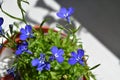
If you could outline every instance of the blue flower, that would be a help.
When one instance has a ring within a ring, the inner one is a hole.
[[[28,43],[25,41],[22,42],[22,43],[17,46],[17,50],[16,50],[15,54],[18,55],[22,54],[24,52],[28,52],[26,53],[32,54],[32,52],[28,50]]]
[[[4,45],[0,43],[0,51],[2,48],[3,46]]]
[[[62,55],[64,54],[64,51],[61,49],[59,49],[55,46],[54,45],[51,49],[52,54],[53,54],[50,58],[51,62],[52,61],[55,59],[60,63],[61,63],[65,60],[64,59]]]
[[[50,63],[45,61],[45,54],[40,54],[40,58],[39,59],[37,58],[33,59],[31,63],[33,65],[31,66],[36,66],[38,71],[41,71],[45,69],[46,70],[50,70]]]
[[[4,20],[1,16],[0,18],[0,35],[3,35],[4,33],[3,28],[2,30],[2,25],[4,21]]]
[[[15,67],[12,68],[7,70],[7,72],[8,74],[13,76],[14,78],[16,76],[15,73],[14,73],[16,69],[15,68]]]
[[[70,24],[71,20],[70,22],[70,16],[74,13],[74,9],[71,7],[67,9],[65,8],[61,8],[59,12],[57,14],[58,17],[67,19],[67,20]]]
[[[31,25],[26,25],[24,30],[24,28],[21,28],[20,33],[21,31],[20,39],[23,40],[27,40],[25,39],[33,37],[33,34]]]
[[[77,62],[82,65],[84,65],[83,57],[84,55],[84,51],[82,49],[78,49],[77,51],[77,55],[75,52],[71,52],[71,57],[68,61],[69,64],[72,65],[76,64]]]

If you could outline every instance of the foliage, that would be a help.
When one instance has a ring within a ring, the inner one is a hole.
[[[8,47],[14,50],[14,54],[16,55],[16,58],[13,65],[12,72],[10,68],[9,70],[9,74],[13,73],[12,74],[12,75],[16,73],[20,73],[21,77],[22,80],[76,80],[80,78],[84,77],[88,80],[90,80],[90,76],[91,77],[95,80],[96,80],[95,77],[91,71],[91,70],[95,68],[100,65],[97,65],[92,68],[91,68],[88,66],[85,53],[82,47],[82,44],[77,38],[75,34],[78,30],[80,28],[76,29],[70,28],[69,29],[65,29],[63,25],[57,24],[57,27],[61,29],[60,31],[56,31],[52,29],[49,28],[47,34],[43,31],[43,24],[47,21],[46,19],[44,20],[43,21],[38,28],[36,28],[28,24],[24,16],[25,14],[25,12],[23,8],[22,7],[21,2],[24,2],[28,4],[28,2],[23,0],[17,0],[18,7],[20,8],[22,14],[22,18],[18,18],[6,12],[2,9],[2,4],[0,8],[2,12],[6,14],[8,16],[17,20],[19,20],[25,23],[25,28],[21,28],[20,31],[13,30],[14,27],[12,26],[16,26],[19,27],[19,25],[15,24],[9,26],[10,34],[9,34],[7,30],[6,32],[2,29],[2,25],[4,21],[4,20],[1,16],[0,21],[0,36],[7,39],[9,43],[5,44],[1,43],[0,46],[1,47]],[[71,7],[67,9],[65,8],[61,8],[59,12],[57,14],[58,17],[66,19],[67,23],[66,25],[74,27],[72,26],[74,26],[71,21],[70,16],[74,13],[74,9]],[[67,34],[60,32],[63,30],[68,32]],[[16,41],[16,38],[20,38],[20,39]]]

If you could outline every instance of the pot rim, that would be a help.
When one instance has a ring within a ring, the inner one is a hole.
[[[4,77],[0,78],[0,80],[8,80],[8,78],[11,78],[10,80],[13,80],[15,79],[12,79],[12,76],[11,75],[7,75]],[[43,26],[42,29],[44,33],[47,33],[49,29],[53,29],[47,26]],[[19,31],[16,37],[16,40],[14,41],[18,42],[20,40],[19,36],[20,34]],[[4,51],[6,47],[2,47],[2,49],[0,49],[0,54],[1,56],[3,49]],[[66,33],[62,33],[61,31],[61,35],[64,37],[68,35]],[[34,26],[35,29],[39,29],[39,26],[37,25]],[[7,44],[8,42],[6,39],[3,43],[3,44]],[[58,32],[58,31],[54,29],[53,28],[54,32]],[[13,37],[12,35],[11,38]]]
[[[47,26],[43,26],[42,29],[44,32],[45,33],[47,33],[49,29],[53,29]],[[20,33],[18,31],[18,35],[16,36],[16,40],[15,41],[17,42],[21,39],[19,37]],[[5,48],[6,47],[2,47],[0,50],[0,54],[1,56],[2,52]],[[66,33],[62,33],[60,34],[64,37],[68,35]],[[34,28],[37,29],[40,27],[37,25],[35,25]],[[3,44],[7,44],[8,42],[6,39],[3,43]],[[54,32],[58,32],[58,31],[54,29],[53,28]],[[13,37],[12,35],[11,38]]]

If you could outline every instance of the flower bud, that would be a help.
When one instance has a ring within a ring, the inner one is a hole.
[[[66,79],[67,79],[67,75],[63,75],[63,78]]]

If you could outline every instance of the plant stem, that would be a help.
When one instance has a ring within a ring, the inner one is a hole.
[[[10,41],[13,45],[15,48],[16,44],[12,39],[8,38],[7,37],[3,35],[3,36],[7,41],[8,39],[8,43]]]
[[[17,4],[21,12],[23,21],[26,25],[27,23],[27,22],[25,18],[24,12],[25,12],[21,5],[22,0],[17,0]]]
[[[0,8],[3,13],[8,16],[14,19],[21,21],[23,21],[23,19],[13,16],[2,9],[2,5]]]

